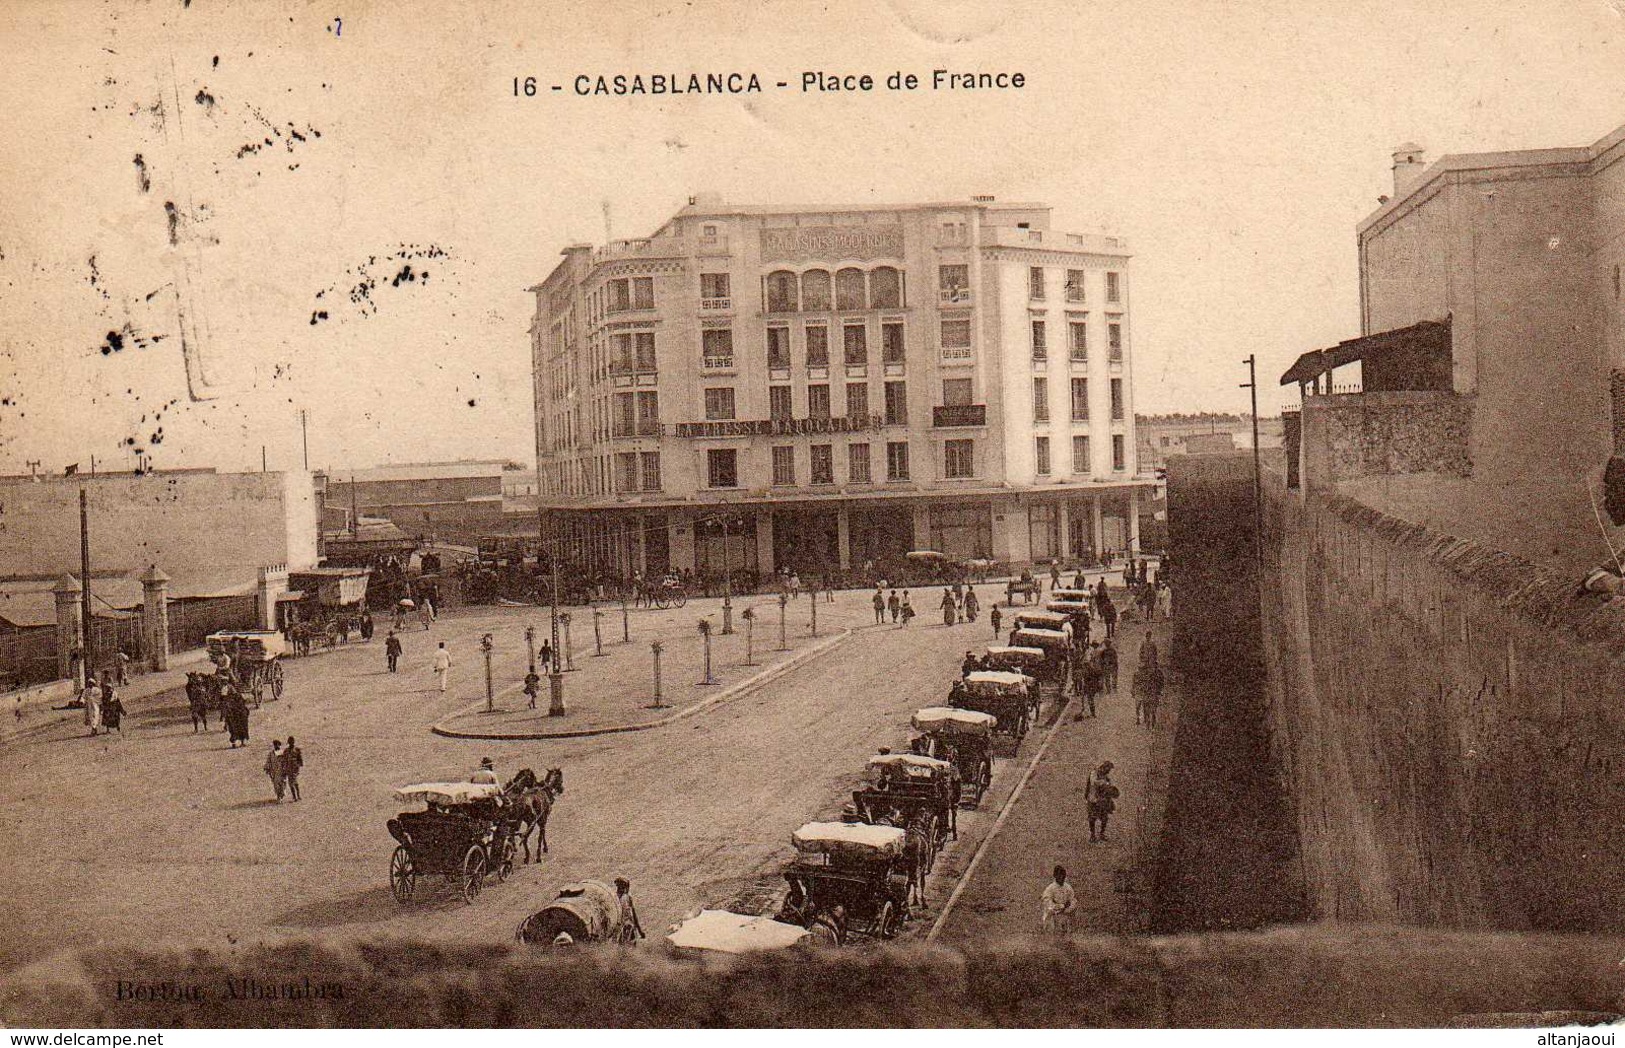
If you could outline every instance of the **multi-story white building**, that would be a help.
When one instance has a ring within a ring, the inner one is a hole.
[[[1136,479],[1129,329],[1128,251],[1121,238],[1052,231],[1048,206],[975,201],[878,207],[780,209],[730,205],[698,196],[648,239],[566,248],[563,260],[539,286],[532,334],[540,498],[574,549],[611,571],[687,568],[705,575],[729,568],[847,569],[921,548],[1023,564],[1134,546],[1138,499],[1154,482]]]

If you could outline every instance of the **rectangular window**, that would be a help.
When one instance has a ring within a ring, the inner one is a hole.
[[[972,402],[972,380],[968,378],[956,378],[952,379],[944,379],[942,383],[943,398],[942,403],[946,406],[969,406]]]
[[[909,479],[909,459],[907,442],[887,442],[887,477],[889,481],[905,481]]]
[[[1050,417],[1049,402],[1047,386],[1047,379],[1043,377],[1036,377],[1032,379],[1033,387],[1033,417],[1035,422],[1041,422],[1048,421]]]
[[[944,474],[947,479],[974,477],[974,441],[969,439],[947,440],[944,445]]]
[[[704,390],[705,415],[708,420],[731,420],[735,418],[735,390],[731,387],[711,387]]]
[[[940,334],[939,339],[941,347],[945,349],[961,348],[970,349],[972,336],[971,323],[968,319],[943,319],[940,324]]]
[[[767,332],[767,347],[768,367],[774,369],[787,369],[791,366],[790,343],[790,332],[788,327],[768,327]]]
[[[1029,507],[1029,543],[1031,559],[1035,561],[1045,561],[1058,556],[1060,552],[1059,547],[1058,507],[1053,504],[1037,504]]]
[[[635,422],[636,400],[634,394],[630,393],[615,394],[614,435],[619,436],[635,436]]]
[[[659,410],[658,393],[654,391],[642,391],[637,394],[637,416],[640,422],[657,422],[659,418]]]
[[[1114,422],[1124,420],[1125,414],[1122,379],[1113,377],[1110,382],[1110,393],[1111,417]]]
[[[638,456],[633,451],[615,454],[615,472],[616,492],[634,492],[639,490]]]
[[[1075,377],[1071,379],[1071,420],[1076,421],[1087,421],[1089,417],[1088,382],[1087,378]]]
[[[1066,273],[1065,296],[1067,302],[1085,302],[1085,273],[1081,270],[1069,269]]]
[[[968,266],[964,264],[939,265],[939,300],[945,303],[957,303],[970,302],[970,293],[968,275]]]
[[[1086,475],[1092,473],[1092,464],[1090,460],[1089,436],[1074,436],[1072,442],[1073,463],[1072,470],[1074,474]]]
[[[769,386],[770,410],[770,419],[788,419],[793,417],[792,394],[792,387],[788,385]]]
[[[907,425],[907,415],[906,387],[903,381],[884,383],[884,390],[885,422],[889,425]]]
[[[1069,323],[1070,339],[1070,359],[1075,362],[1087,362],[1088,356],[1087,322],[1080,320],[1076,320]]]
[[[786,271],[777,271],[768,275],[764,280],[766,310],[771,313],[792,312],[797,309],[798,283],[796,274]]]
[[[1116,303],[1121,301],[1120,273],[1108,271],[1106,275],[1106,301]]]
[[[704,369],[731,369],[734,365],[732,331],[728,328],[707,329],[702,332],[702,364]]]
[[[731,292],[730,273],[702,273],[700,277],[702,302],[714,305],[717,301],[730,298]]]
[[[868,396],[869,388],[867,383],[849,383],[846,387],[846,417],[851,418],[857,418],[867,416],[869,412]]]
[[[653,283],[653,277],[639,277],[632,279],[632,304],[634,309],[653,309],[655,305]]]
[[[809,325],[805,328],[806,346],[806,362],[808,367],[827,367],[829,362],[829,355],[828,328],[824,325]]]
[[[808,386],[809,417],[816,419],[828,419],[831,415],[830,388],[827,384],[813,384]]]
[[[889,364],[900,364],[904,362],[905,358],[904,325],[900,323],[884,323],[882,327],[883,343],[883,362]]]
[[[660,490],[662,486],[660,457],[660,452],[642,452],[641,456],[642,490],[652,492]]]
[[[656,372],[655,336],[653,332],[636,332],[633,336],[635,346],[637,371],[644,373]]]
[[[1108,327],[1108,359],[1112,362],[1122,362],[1122,336],[1120,323],[1110,323]]]
[[[1030,298],[1034,300],[1045,300],[1045,291],[1044,270],[1040,267],[1029,267],[1029,284]]]
[[[810,483],[816,485],[830,485],[834,483],[833,457],[833,450],[832,445],[823,444],[810,446]]]
[[[795,484],[794,454],[794,446],[773,446],[772,451],[772,470],[773,484],[782,486]]]
[[[843,327],[844,361],[846,365],[865,365],[867,361],[866,325],[861,324],[848,324]]]
[[[1121,434],[1114,434],[1112,440],[1113,470],[1122,471],[1126,469],[1126,454],[1125,437]]]
[[[1050,439],[1046,436],[1035,437],[1035,472],[1039,475],[1047,475],[1051,472],[1050,453]]]
[[[1032,358],[1037,361],[1047,360],[1047,337],[1045,320],[1031,320],[1031,329]]]
[[[712,449],[707,452],[708,468],[708,486],[714,488],[733,488],[738,486],[737,459],[737,451],[730,449]]]
[[[871,469],[870,446],[867,442],[848,445],[848,453],[849,483],[869,483],[871,479]]]
[[[609,293],[609,308],[611,312],[631,309],[631,293],[629,280],[623,279],[617,279],[609,282],[607,286]]]

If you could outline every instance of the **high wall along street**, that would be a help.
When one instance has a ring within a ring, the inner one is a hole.
[[[1431,164],[1410,144],[1394,153],[1394,192],[1358,227],[1362,320],[1359,336],[1302,354],[1280,381],[1302,393],[1301,410],[1287,413],[1285,455],[1266,464],[1260,519],[1240,478],[1252,472],[1250,459],[1170,461],[1170,510],[1228,513],[1248,533],[1259,518],[1258,614],[1207,625],[1260,638],[1261,739],[1285,798],[1299,849],[1294,873],[1312,916],[1481,928],[1618,931],[1625,866],[1625,725],[1619,706],[1625,623],[1617,554],[1625,511],[1625,162],[1625,127],[1586,147],[1447,156]],[[1176,525],[1174,556],[1183,576],[1182,607],[1203,606],[1224,583],[1217,557],[1253,557],[1252,549],[1180,548]],[[1176,644],[1211,643],[1185,618]]]

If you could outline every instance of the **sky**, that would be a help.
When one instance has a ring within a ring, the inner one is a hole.
[[[1409,139],[1441,154],[1588,144],[1625,121],[1625,0],[1476,0],[1405,5],[1339,0],[1088,3],[846,2],[433,4],[420,2],[226,3],[215,0],[12,1],[0,7],[0,142],[0,472],[131,467],[139,450],[157,467],[296,468],[334,468],[470,457],[533,461],[528,286],[546,277],[567,243],[652,234],[694,192],[750,204],[891,203],[987,195],[1052,204],[1057,229],[1125,235],[1134,253],[1130,321],[1137,412],[1245,409],[1243,357],[1258,355],[1263,412],[1281,407],[1277,378],[1298,354],[1359,334],[1356,226],[1391,189],[1390,151]],[[576,74],[755,72],[767,88],[759,94],[579,98],[568,88]],[[1000,91],[884,91],[889,72],[1023,72],[1024,88]],[[872,74],[876,91],[820,94],[773,87],[809,71]],[[543,89],[515,97],[513,80],[531,75]]]

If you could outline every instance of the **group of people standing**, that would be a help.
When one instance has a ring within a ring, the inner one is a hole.
[[[884,595],[885,586],[883,582],[877,586],[871,600],[877,625],[887,622],[886,617],[889,612],[891,622],[900,628],[907,625],[915,615],[908,590],[903,590],[900,597],[898,589],[891,589],[889,597]]]
[[[122,721],[125,711],[111,680],[100,684],[96,677],[89,677],[79,699],[84,711],[84,723],[88,727],[90,736],[117,731],[122,735]]]
[[[302,752],[293,736],[289,736],[285,745],[279,740],[273,740],[264,767],[265,772],[270,779],[275,793],[276,801],[280,802],[287,793],[294,802],[301,799],[299,777],[304,764]]]

